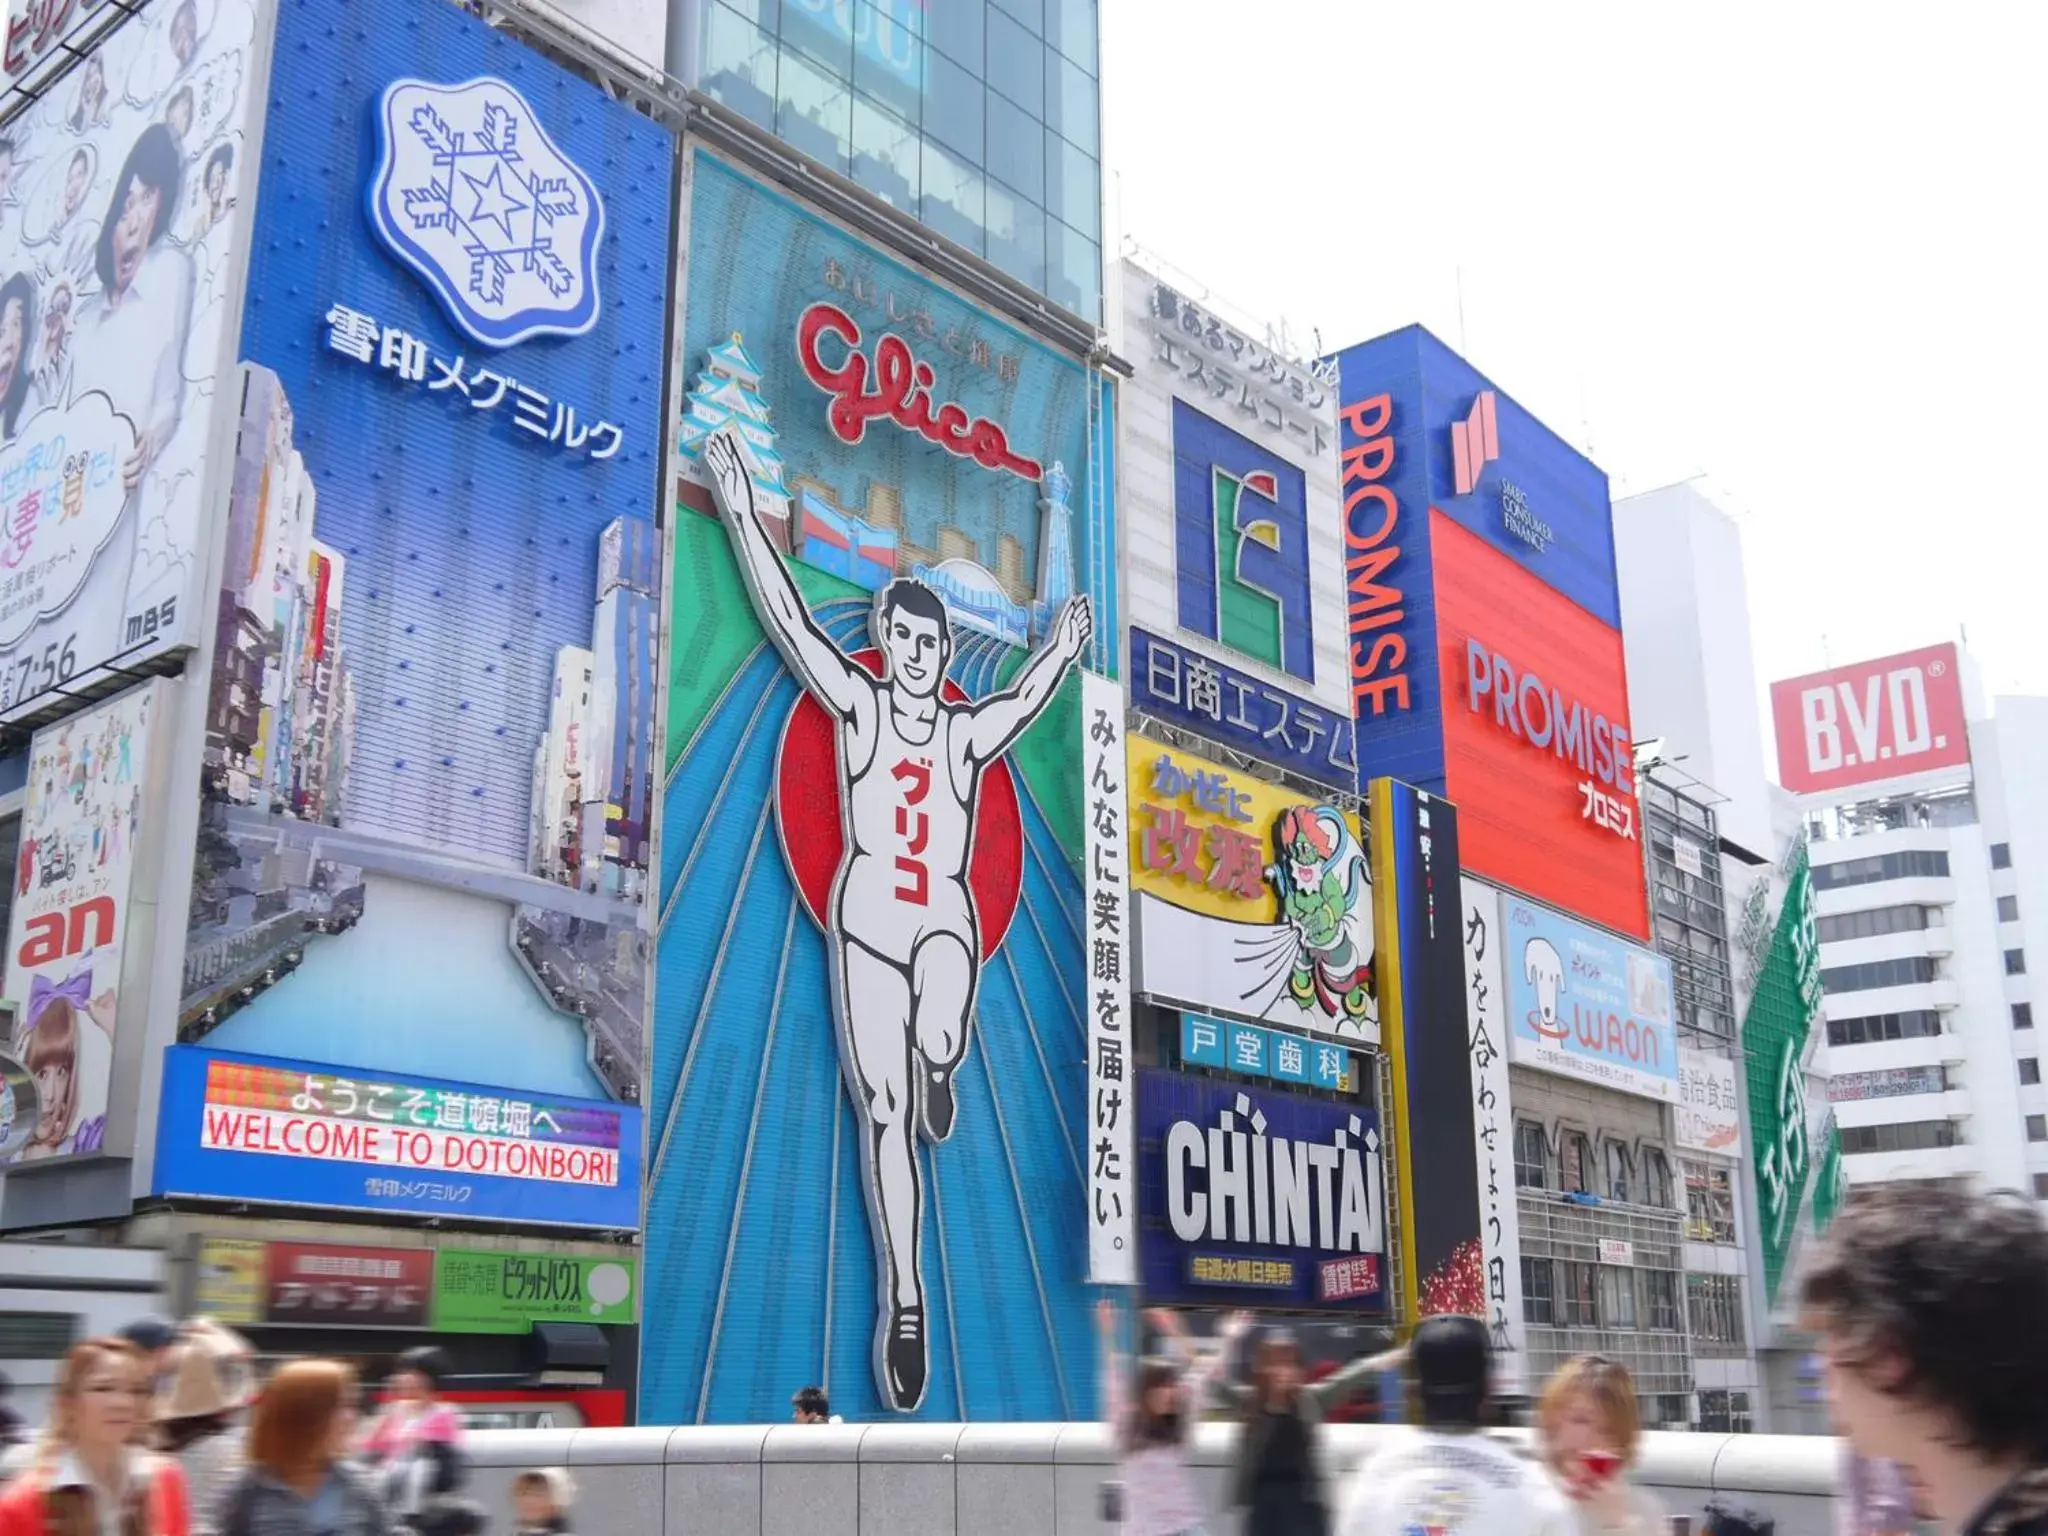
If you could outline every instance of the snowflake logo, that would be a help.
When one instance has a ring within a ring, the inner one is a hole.
[[[368,191],[370,221],[383,243],[421,278],[462,331],[481,345],[504,349],[541,334],[580,335],[594,327],[601,309],[595,258],[604,225],[604,204],[593,181],[552,141],[526,97],[504,80],[485,76],[455,86],[414,79],[397,79],[383,94],[377,121],[380,158]]]

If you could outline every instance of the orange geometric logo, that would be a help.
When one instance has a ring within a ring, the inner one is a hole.
[[[1450,428],[1454,462],[1455,494],[1462,496],[1475,489],[1485,465],[1498,459],[1499,453],[1495,393],[1490,390],[1477,394],[1466,420],[1452,423]]]

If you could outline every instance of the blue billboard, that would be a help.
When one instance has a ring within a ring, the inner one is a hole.
[[[511,1093],[496,1087],[177,1046],[166,1051],[153,1194],[164,1197],[630,1231],[640,1226],[641,1111],[605,1102]]]
[[[1093,1152],[1083,1050],[1091,1015],[1081,876],[1086,785],[1077,668],[1115,669],[1108,398],[1090,370],[709,153],[689,161],[689,270],[680,325],[665,783],[657,948],[658,1002],[647,1101],[654,1132],[645,1263],[648,1330],[640,1411],[647,1422],[760,1422],[785,1416],[792,1384],[825,1381],[846,1418],[1066,1419],[1096,1403],[1085,1159]],[[940,765],[934,731],[957,751]]]
[[[1502,898],[1503,956],[1508,996],[1510,1059],[1516,1063],[1668,1102],[1677,1101],[1679,1076],[1671,964],[1655,952],[1511,894]]]
[[[673,139],[661,128],[455,6],[360,0],[339,28],[331,0],[281,0],[234,398],[239,407],[222,577],[205,610],[214,629],[203,790],[179,1017],[182,1038],[229,1052],[327,1063],[326,1071],[488,1082],[515,1095],[639,1103],[651,974],[651,872],[661,575],[654,515],[661,479]],[[579,1204],[565,1198],[552,1219],[575,1220]]]
[[[1354,711],[1359,724],[1359,761],[1365,778],[1384,774],[1440,792],[1446,784],[1436,565],[1442,556],[1431,535],[1432,512],[1448,517],[1610,628],[1619,629],[1620,615],[1610,494],[1606,475],[1427,330],[1411,326],[1336,353],[1340,382],[1339,437]]]
[[[1147,1301],[1211,1306],[1379,1312],[1384,1309],[1384,1186],[1376,1115],[1360,1106],[1156,1070],[1138,1073],[1139,1195],[1141,1268]]]

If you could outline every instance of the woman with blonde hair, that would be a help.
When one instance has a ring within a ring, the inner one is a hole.
[[[1537,1418],[1543,1458],[1572,1504],[1581,1533],[1624,1533],[1628,1536],[1657,1536],[1665,1524],[1664,1511],[1656,1499],[1634,1484],[1627,1475],[1639,1451],[1641,1429],[1637,1399],[1629,1372],[1621,1364],[1594,1354],[1568,1360],[1547,1382],[1539,1402]]]
[[[143,1419],[150,1386],[142,1355],[120,1339],[93,1339],[76,1345],[67,1356],[57,1384],[50,1423],[29,1470],[0,1494],[0,1536],[190,1536],[186,1484],[178,1465],[136,1448],[132,1442]]]
[[[389,1528],[381,1505],[364,1480],[345,1461],[357,1430],[359,1389],[353,1368],[335,1360],[311,1359],[288,1362],[269,1380],[257,1400],[247,1445],[247,1467],[221,1519],[221,1536],[384,1536]]]

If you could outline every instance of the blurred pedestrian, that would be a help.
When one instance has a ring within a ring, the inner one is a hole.
[[[248,1464],[231,1495],[222,1516],[221,1536],[385,1536],[390,1528],[384,1510],[365,1477],[348,1464],[347,1454],[357,1428],[359,1389],[353,1369],[339,1361],[316,1359],[288,1362],[275,1373],[257,1399],[249,1436]]]
[[[1860,1455],[1897,1462],[1912,1474],[1942,1530],[1952,1536],[2044,1536],[2048,1531],[2048,1232],[2034,1203],[2014,1194],[1977,1195],[1945,1188],[1893,1184],[1859,1192],[1834,1219],[1802,1281],[1802,1325],[1818,1339],[1824,1384],[1835,1425]]]
[[[0,1371],[0,1456],[28,1443],[29,1437],[26,1423],[12,1404],[13,1381],[6,1373]]]
[[[793,1420],[799,1424],[827,1424],[840,1422],[831,1412],[828,1396],[820,1387],[808,1386],[799,1390],[792,1398]]]
[[[172,1356],[179,1332],[177,1324],[158,1315],[148,1314],[125,1326],[118,1335],[134,1346],[143,1356],[153,1390],[170,1369]]]
[[[1466,1316],[1436,1316],[1421,1321],[1409,1342],[1411,1408],[1417,1426],[1392,1429],[1354,1474],[1338,1524],[1338,1536],[1404,1536],[1413,1532],[1455,1532],[1457,1536],[1569,1536],[1573,1521],[1562,1496],[1538,1467],[1483,1433],[1492,1393],[1492,1354],[1485,1323]]]
[[[569,1518],[575,1492],[574,1485],[566,1471],[560,1468],[544,1468],[521,1472],[514,1480],[512,1487],[517,1536],[568,1536],[572,1529]]]
[[[1243,1422],[1229,1488],[1232,1505],[1245,1510],[1243,1536],[1322,1536],[1329,1528],[1329,1502],[1322,1456],[1321,1427],[1326,1409],[1401,1359],[1399,1351],[1363,1357],[1314,1384],[1306,1383],[1299,1346],[1291,1333],[1270,1328],[1256,1345],[1249,1382],[1218,1381],[1213,1389],[1237,1409]],[[1249,1312],[1237,1312],[1225,1317],[1220,1331],[1227,1349],[1236,1349],[1254,1322]]]
[[[1846,1440],[1841,1447],[1840,1478],[1835,1508],[1837,1536],[1911,1536],[1918,1524],[1913,1493],[1903,1469],[1894,1461],[1860,1456]]]
[[[1661,1503],[1629,1479],[1640,1445],[1640,1412],[1630,1375],[1623,1365],[1596,1355],[1583,1355],[1570,1360],[1553,1375],[1543,1390],[1536,1415],[1543,1458],[1574,1508],[1578,1529],[1585,1536],[1600,1532],[1622,1533],[1626,1536],[1659,1536],[1666,1519]]]
[[[185,1323],[170,1354],[171,1368],[159,1387],[155,1408],[159,1447],[181,1465],[188,1487],[194,1536],[217,1536],[229,1497],[245,1469],[246,1411],[256,1392],[253,1352],[247,1341],[208,1318]]]
[[[1145,1358],[1133,1368],[1120,1358],[1116,1346],[1117,1307],[1106,1298],[1098,1304],[1098,1323],[1103,1353],[1104,1413],[1118,1455],[1122,1488],[1121,1529],[1134,1536],[1192,1536],[1203,1528],[1207,1510],[1188,1462],[1189,1437],[1217,1362],[1212,1353],[1191,1354],[1178,1316],[1162,1308],[1147,1313],[1147,1321],[1173,1345],[1177,1359]]]
[[[469,1469],[460,1412],[440,1395],[451,1365],[442,1350],[424,1345],[401,1353],[388,1382],[390,1397],[365,1441],[365,1452],[376,1468],[384,1502],[398,1526],[425,1536],[461,1536],[482,1528],[485,1520],[479,1506],[459,1496],[467,1485]]]
[[[29,1470],[0,1493],[0,1536],[190,1536],[185,1480],[178,1465],[132,1444],[149,1398],[147,1366],[140,1352],[123,1338],[90,1339],[73,1347],[60,1370],[49,1423]]]

